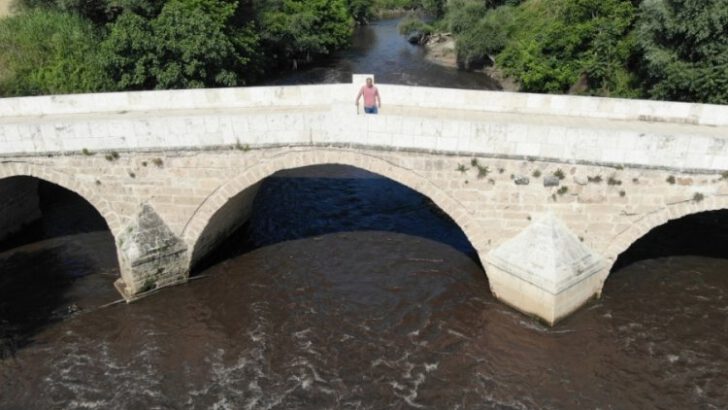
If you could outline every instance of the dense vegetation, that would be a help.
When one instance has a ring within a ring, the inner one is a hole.
[[[638,97],[728,104],[728,2],[723,0],[493,0],[448,0],[442,18],[431,25],[409,21],[405,22],[404,31],[431,30],[450,31],[455,37],[459,64],[466,68],[493,63],[500,71],[516,80],[524,91],[559,93],[570,92],[609,96]]]
[[[24,11],[0,22],[0,95],[25,95],[74,92],[248,85],[277,70],[292,69],[347,46],[354,24],[366,24],[380,9],[420,9],[436,19],[426,23],[412,17],[403,21],[402,30],[426,33],[445,30],[454,34],[459,62],[465,69],[491,63],[504,74],[516,80],[523,91],[635,97],[728,104],[728,0],[240,0],[18,0]]]
[[[24,0],[24,11],[17,15],[0,21],[0,44],[4,45],[0,59],[0,95],[26,95],[72,92],[228,86],[249,84],[270,71],[293,68],[347,45],[354,25],[348,2],[344,0],[255,0],[246,3],[224,0]]]

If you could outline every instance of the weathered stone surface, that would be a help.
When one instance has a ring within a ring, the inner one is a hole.
[[[188,272],[187,247],[183,241],[173,234],[151,206],[144,204],[133,222],[128,225],[117,239],[119,257],[122,268],[123,281],[117,282],[117,287],[127,300],[131,301],[140,293],[146,292],[157,288],[183,282],[187,279]]]
[[[517,185],[529,185],[530,181],[528,177],[521,175],[514,177],[514,183]]]
[[[560,185],[560,179],[557,177],[552,175],[548,175],[543,177],[543,185],[546,187],[555,187]]]
[[[599,273],[606,268],[605,261],[598,254],[587,247],[553,214],[548,213],[534,221],[518,235],[486,255],[486,269],[491,279],[491,286],[495,296],[509,295],[507,302],[522,311],[536,315],[552,324],[559,319],[577,308],[598,292],[599,287],[595,287],[591,277]],[[510,294],[514,282],[529,298],[511,299]],[[564,300],[559,296],[567,290],[577,293]]]
[[[583,186],[588,184],[589,182],[588,177],[584,175],[575,175],[573,179],[576,184],[579,185]]]

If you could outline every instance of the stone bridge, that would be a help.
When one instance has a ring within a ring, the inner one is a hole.
[[[116,286],[129,302],[153,289],[185,282],[195,265],[247,219],[260,181],[280,170],[319,164],[346,164],[387,177],[427,196],[459,225],[478,253],[493,292],[501,301],[553,324],[599,294],[617,256],[656,226],[692,213],[728,208],[728,117],[728,106],[380,85],[384,106],[379,116],[358,115],[353,103],[361,78],[355,84],[140,92],[1,99],[0,104],[0,240],[38,217],[37,180],[46,180],[79,194],[98,210],[115,238],[121,275]]]

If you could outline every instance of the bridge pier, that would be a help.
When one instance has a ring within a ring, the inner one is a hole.
[[[175,235],[171,231],[151,206],[144,204],[134,219],[121,233],[117,239],[117,245],[121,274],[121,278],[115,282],[116,288],[129,303],[158,288],[169,286],[187,281],[189,274],[189,260],[185,243]]]
[[[535,220],[523,231],[515,237],[485,255],[485,265],[492,292],[500,300],[527,314],[534,315],[552,325],[576,310],[601,292],[603,273],[608,267],[603,258],[584,245],[554,214],[547,214]]]

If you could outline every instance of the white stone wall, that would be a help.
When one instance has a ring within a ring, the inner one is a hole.
[[[531,157],[570,162],[606,163],[620,165],[721,171],[728,168],[728,107],[723,106],[631,100],[472,91],[381,85],[384,107],[380,116],[357,115],[352,102],[358,87],[353,85],[308,86],[166,91],[0,99],[0,154],[9,155],[81,151],[203,148],[239,144],[260,147],[275,145],[319,145],[360,146],[470,154],[497,157]]]

